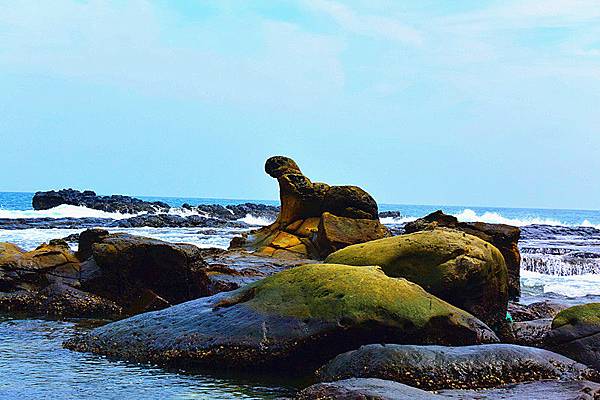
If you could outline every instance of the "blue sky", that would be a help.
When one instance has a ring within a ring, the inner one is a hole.
[[[276,183],[263,173],[264,159],[277,153],[293,157],[311,179],[336,184],[357,184],[368,190],[379,202],[392,203],[600,209],[600,0],[408,1],[383,0],[215,1],[0,1],[0,122],[2,191],[29,191],[67,187],[95,189],[98,193],[268,199],[277,197]]]

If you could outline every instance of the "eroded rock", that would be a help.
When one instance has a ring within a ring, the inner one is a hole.
[[[361,188],[354,186],[332,186],[322,183],[313,182],[303,174],[295,162],[287,157],[276,156],[268,159],[265,165],[265,171],[279,182],[281,207],[277,219],[273,224],[251,232],[235,239],[231,242],[231,248],[241,248],[277,258],[322,258],[331,252],[344,246],[388,236],[390,232],[378,221],[378,208],[374,199]]]

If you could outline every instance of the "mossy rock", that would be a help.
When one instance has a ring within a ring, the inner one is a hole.
[[[392,342],[397,343],[429,343],[462,345],[494,342],[498,340],[492,331],[478,319],[424,291],[420,286],[403,279],[388,278],[378,267],[357,267],[340,265],[312,264],[289,269],[237,290],[191,301],[156,312],[143,314],[98,328],[86,335],[67,342],[66,347],[81,351],[88,351],[131,360],[168,364],[196,365],[214,368],[234,368],[251,369],[284,368],[307,371],[333,356],[366,343]]]
[[[379,265],[389,277],[402,277],[420,285],[429,292],[471,313],[491,326],[497,326],[501,324],[506,314],[508,299],[508,286],[507,269],[502,254],[493,245],[474,236],[450,229],[435,229],[433,230],[387,238],[349,246],[328,256],[325,262],[352,265]]]
[[[591,303],[587,304],[574,306],[564,310],[557,314],[552,323],[552,328],[546,339],[546,345],[555,352],[562,354],[600,370],[600,303]]]
[[[600,303],[589,303],[568,308],[558,313],[552,323],[552,328],[557,329],[566,325],[580,325],[595,326],[600,329]]]

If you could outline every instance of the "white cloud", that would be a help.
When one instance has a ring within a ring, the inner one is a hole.
[[[287,23],[277,23],[257,17],[238,25],[194,22],[177,19],[151,1],[138,0],[124,3],[113,3],[97,0],[83,2],[57,0],[50,2],[36,2],[20,1],[0,3],[0,71],[22,74],[36,74],[118,87],[151,95],[197,99],[215,102],[229,102],[245,104],[273,104],[277,106],[307,106],[314,104],[315,99],[325,98],[338,92],[344,85],[343,69],[338,59],[343,46],[334,39],[302,30],[299,26]],[[261,38],[255,50],[241,54],[237,49],[243,48],[247,40],[245,36],[249,31]],[[220,37],[224,44],[215,45],[208,40],[233,27],[239,31]]]
[[[421,45],[423,41],[420,32],[413,28],[405,25],[401,23],[396,19],[384,16],[374,15],[362,15],[341,3],[329,0],[305,0],[304,4],[315,11],[324,13],[334,19],[339,26],[348,31],[357,34],[400,42],[409,45]]]

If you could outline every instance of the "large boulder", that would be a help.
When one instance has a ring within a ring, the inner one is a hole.
[[[546,338],[548,348],[554,351],[572,358],[599,370],[600,370],[600,303],[591,303],[572,307],[562,311],[555,317],[552,323],[552,329]]]
[[[127,313],[135,313],[168,306],[206,295],[206,280],[205,269],[207,265],[203,259],[201,250],[194,245],[173,243],[122,233],[111,234],[102,230],[89,230],[80,234],[78,255],[83,258],[87,256],[87,260],[81,264],[81,288],[109,299],[123,306]]]
[[[478,237],[494,245],[502,254],[505,260],[508,271],[508,282],[509,296],[512,298],[518,298],[520,294],[520,277],[521,257],[518,245],[521,233],[520,228],[503,224],[494,224],[479,222],[468,223],[466,222],[459,222],[457,218],[453,216],[445,214],[440,210],[415,221],[409,223],[405,225],[405,233],[412,233],[432,229],[436,227],[445,227],[455,229]]]
[[[349,246],[328,256],[325,262],[352,265],[379,265],[389,277],[402,277],[418,284],[431,293],[450,303],[471,313],[493,327],[500,325],[505,318],[508,300],[507,271],[503,256],[494,246],[474,236],[450,229],[442,228],[382,239],[360,244]]]
[[[351,378],[376,378],[390,380],[427,390],[452,389],[473,389],[494,387],[509,383],[515,383],[545,379],[562,379],[571,380],[590,379],[596,381],[600,380],[600,374],[596,371],[563,356],[541,349],[505,344],[495,344],[475,346],[451,347],[439,346],[389,345],[371,344],[337,356],[317,372],[319,379],[323,381],[332,381]]]
[[[363,242],[388,236],[390,232],[379,222],[377,202],[366,192],[357,186],[330,186],[323,183],[313,182],[303,174],[297,164],[288,157],[276,156],[268,159],[265,165],[265,171],[279,182],[281,207],[276,221],[270,225],[243,235],[232,240],[230,248],[241,248],[269,256],[281,258],[322,258],[333,251],[348,245]]]
[[[495,334],[484,324],[471,315],[429,294],[417,285],[402,279],[389,278],[377,267],[356,267],[340,265],[312,264],[289,269],[234,291],[188,302],[155,312],[146,313],[100,327],[83,336],[67,341],[66,347],[75,350],[92,352],[125,359],[163,364],[181,364],[217,368],[240,368],[247,369],[282,368],[306,371],[339,353],[371,342],[433,343],[463,345],[498,341]]]
[[[82,192],[70,188],[57,191],[36,192],[32,199],[32,205],[35,210],[43,210],[53,208],[62,205],[86,206],[84,207],[110,212],[117,212],[131,214],[143,212],[153,213],[159,211],[166,211],[170,209],[169,205],[163,202],[148,202],[132,197],[119,195],[105,196],[98,196],[95,192],[88,190]]]

